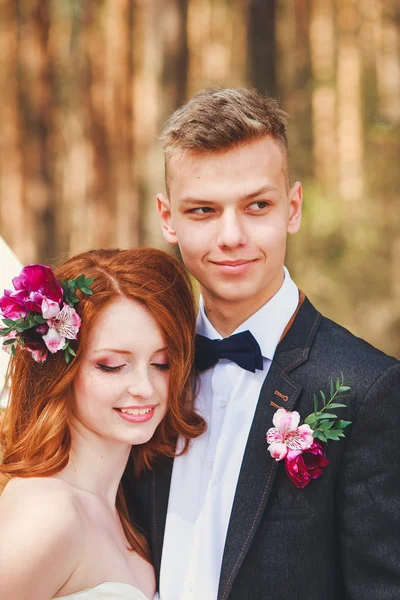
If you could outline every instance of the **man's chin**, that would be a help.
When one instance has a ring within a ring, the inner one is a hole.
[[[214,302],[225,303],[231,303],[239,305],[253,302],[258,298],[264,297],[264,294],[260,293],[262,290],[251,288],[245,284],[239,285],[236,283],[232,283],[226,285],[214,287],[213,289],[208,289],[202,288],[202,294]],[[265,295],[267,298],[267,293]]]

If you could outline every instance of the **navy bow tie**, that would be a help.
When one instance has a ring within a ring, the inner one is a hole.
[[[260,347],[253,335],[248,330],[220,340],[212,340],[197,333],[196,338],[195,362],[198,370],[203,371],[215,365],[220,359],[225,358],[231,360],[243,368],[254,373],[256,369],[263,370],[263,361]]]

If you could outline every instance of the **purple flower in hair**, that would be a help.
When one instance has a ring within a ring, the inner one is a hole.
[[[44,265],[30,265],[23,268],[19,276],[14,278],[13,283],[15,291],[5,290],[4,295],[0,299],[0,309],[4,317],[11,319],[17,319],[26,316],[28,312],[41,313],[41,308],[43,299],[48,299],[60,305],[63,297],[63,290],[55,277],[51,268]]]

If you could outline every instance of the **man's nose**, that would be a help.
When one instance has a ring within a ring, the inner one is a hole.
[[[221,247],[227,247],[231,248],[244,245],[247,241],[247,237],[243,223],[239,215],[233,212],[227,213],[221,216],[219,224],[218,239],[218,245]]]

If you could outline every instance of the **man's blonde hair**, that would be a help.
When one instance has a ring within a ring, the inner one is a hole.
[[[166,186],[168,191],[168,161],[172,154],[180,152],[196,153],[225,151],[245,142],[249,142],[268,135],[272,137],[280,146],[283,152],[285,175],[288,183],[288,142],[286,128],[288,117],[286,112],[281,109],[277,100],[263,96],[258,91],[241,88],[232,88],[218,89],[213,88],[200,91],[186,104],[176,110],[166,122],[160,138],[162,142],[165,154],[165,172]]]

